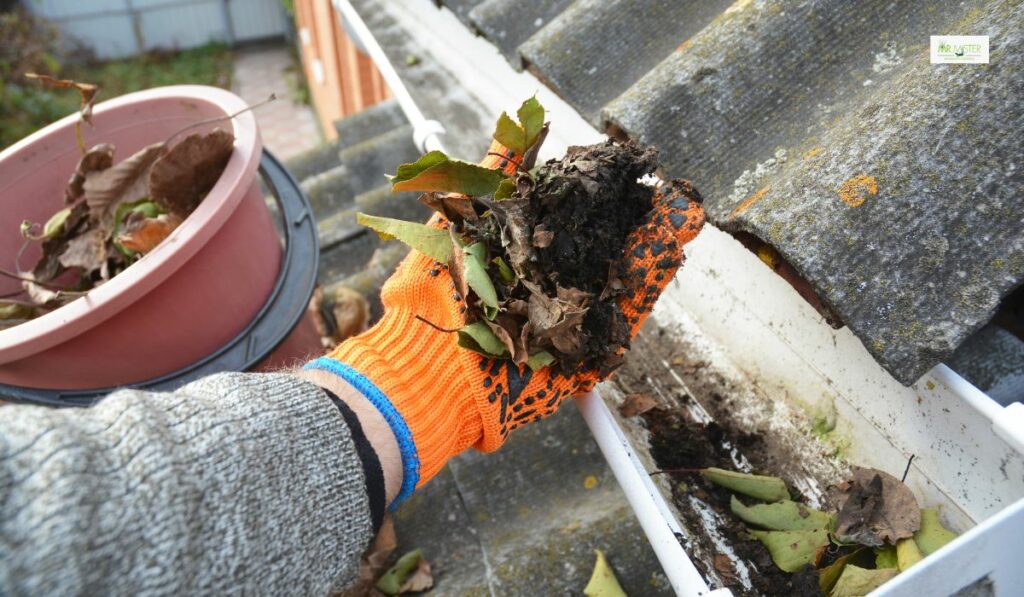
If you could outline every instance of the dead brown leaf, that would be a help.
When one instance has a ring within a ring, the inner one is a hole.
[[[421,557],[416,569],[408,578],[402,586],[400,590],[400,594],[409,593],[420,592],[428,590],[433,587],[433,579],[430,565],[425,558]]]
[[[148,196],[147,177],[154,164],[166,151],[164,143],[156,143],[143,148],[128,158],[113,166],[88,177],[83,183],[85,201],[89,208],[91,219],[98,225],[109,232],[114,227],[113,218],[117,208],[120,204],[137,200]]]
[[[554,237],[554,232],[544,229],[543,225],[539,225],[534,228],[532,239],[533,245],[538,248],[545,248],[550,245]]]
[[[848,483],[840,499],[845,499],[836,520],[836,535],[843,542],[857,543],[868,546],[880,546],[886,543],[895,544],[897,540],[911,537],[920,527],[920,510],[913,492],[898,479],[887,473],[873,468],[853,467],[853,477]]]
[[[520,337],[519,327],[513,318],[507,316],[499,315],[494,322],[484,318],[484,322],[499,339],[513,357],[514,362],[518,365],[525,363],[529,355],[524,351],[517,351],[517,343],[512,340]]]
[[[657,401],[649,395],[640,393],[628,395],[618,410],[623,417],[633,417],[644,413],[657,406]]]
[[[83,83],[68,79],[57,79],[50,76],[33,73],[26,73],[25,77],[30,79],[37,80],[49,87],[60,89],[67,89],[74,88],[80,93],[81,99],[81,103],[80,112],[82,120],[90,124],[95,98],[99,90],[98,86],[93,84]]]
[[[376,581],[387,569],[387,561],[398,545],[391,513],[386,513],[376,537],[360,560],[359,571],[356,583],[340,593],[335,597],[363,597],[384,595],[375,588]]]
[[[476,222],[478,218],[471,199],[463,195],[448,193],[435,192],[422,194],[419,198],[420,202],[441,213],[450,221],[458,223],[465,221]]]
[[[181,224],[181,219],[174,214],[163,214],[153,218],[147,218],[142,212],[131,212],[125,219],[116,240],[123,248],[145,254],[151,251]]]
[[[84,184],[88,177],[93,174],[111,167],[115,148],[112,144],[103,143],[95,146],[83,155],[79,161],[74,172],[68,181],[65,193],[65,202],[69,204],[80,198],[84,192]]]
[[[339,343],[366,330],[370,319],[370,307],[365,297],[354,290],[346,287],[341,287],[334,292],[334,300],[331,310],[335,325],[333,339],[335,343]]]
[[[219,179],[233,151],[234,135],[218,127],[209,133],[196,133],[187,136],[156,161],[148,177],[150,198],[172,213],[184,219],[192,212]]]
[[[467,297],[469,289],[465,274],[465,254],[460,239],[453,226],[449,226],[448,230],[450,235],[453,247],[448,265],[448,270],[454,284],[455,289],[459,294],[463,298]]]
[[[98,228],[93,228],[84,233],[70,239],[67,244],[67,248],[59,255],[59,263],[66,268],[80,268],[86,272],[93,272],[100,269],[106,260],[107,252],[106,244],[107,233]]]
[[[736,577],[734,564],[731,558],[725,554],[718,553],[714,555],[713,562],[714,568],[721,575],[723,580],[728,581],[735,580]]]

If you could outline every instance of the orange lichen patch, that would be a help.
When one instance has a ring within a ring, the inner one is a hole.
[[[839,197],[848,205],[852,207],[857,207],[861,206],[869,195],[873,196],[877,194],[877,182],[875,177],[867,175],[858,175],[851,178],[842,184],[838,190]]]
[[[766,195],[770,189],[770,185],[756,191],[756,192],[736,207],[730,215],[729,219],[732,220],[744,212]]]
[[[802,157],[803,161],[808,161],[812,159],[818,155],[821,150],[821,146],[815,146],[806,152]]]
[[[676,51],[683,51],[688,48],[692,45],[692,38],[688,38],[688,39],[681,43],[676,49]]]

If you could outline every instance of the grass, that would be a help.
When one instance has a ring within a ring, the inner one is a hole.
[[[149,53],[128,59],[88,64],[63,66],[56,76],[99,85],[100,91],[97,102],[147,88],[178,84],[200,84],[229,88],[231,82],[232,50],[224,44],[212,43],[204,46],[178,52]],[[0,83],[0,150],[54,121],[78,110],[79,98],[75,90],[49,90],[34,81]]]

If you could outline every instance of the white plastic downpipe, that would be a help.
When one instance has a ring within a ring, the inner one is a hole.
[[[343,25],[356,37],[375,64],[413,129],[414,142],[419,150],[425,152],[436,150],[445,151],[439,137],[446,131],[438,121],[426,119],[418,107],[380,45],[358,13],[348,0],[333,0],[334,7],[344,20]]]
[[[608,407],[595,391],[575,398],[575,403],[586,422],[648,538],[675,593],[684,597],[712,596],[717,597],[732,596],[731,590],[724,588],[711,590],[682,547],[679,540],[683,533],[671,511],[629,442],[615,421]]]

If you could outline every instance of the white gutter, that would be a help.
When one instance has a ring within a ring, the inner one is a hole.
[[[344,27],[352,33],[372,59],[407,119],[413,127],[413,137],[417,148],[424,152],[436,150],[445,151],[439,137],[446,131],[439,121],[426,119],[418,107],[381,47],[361,17],[348,0],[334,0],[333,5],[342,18]]]
[[[605,403],[595,390],[576,398],[575,403],[591,431],[646,535],[676,595],[699,597],[704,596],[724,597],[733,595],[728,588],[711,590],[682,547],[679,538],[685,536],[675,517]]]

